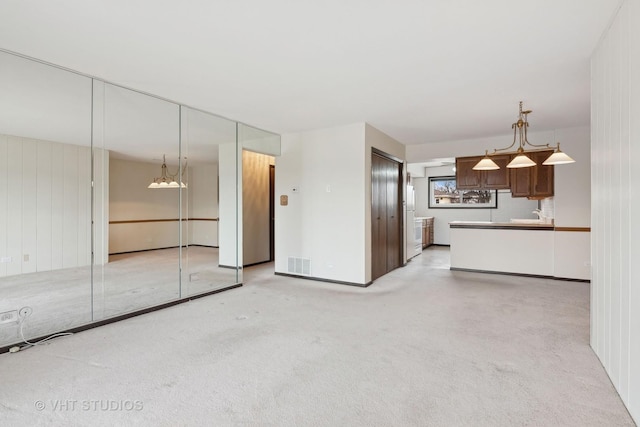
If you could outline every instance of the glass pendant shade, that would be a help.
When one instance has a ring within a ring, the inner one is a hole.
[[[517,168],[532,167],[536,165],[537,164],[524,154],[520,152],[507,166],[507,168]]]
[[[486,156],[478,162],[472,169],[475,170],[497,170],[501,168],[492,160],[487,156]]]
[[[556,165],[573,163],[576,161],[565,153],[561,151],[558,144],[558,149],[541,164],[546,165]]]
[[[159,187],[158,183],[154,182],[153,182],[147,187],[153,189],[158,188],[159,188]]]

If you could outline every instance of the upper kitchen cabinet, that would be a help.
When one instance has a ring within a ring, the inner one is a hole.
[[[527,154],[536,164],[536,166],[524,168],[511,169],[511,191],[513,197],[517,197],[542,198],[554,196],[554,167],[541,165],[553,152],[553,150],[540,151],[528,152]]]
[[[477,189],[481,188],[482,181],[481,178],[481,171],[477,171],[472,169],[482,157],[475,156],[473,157],[460,157],[456,158],[456,187],[459,189]]]
[[[511,176],[506,166],[511,161],[511,156],[506,154],[491,156],[491,158],[501,169],[486,171],[477,171],[472,169],[484,156],[460,157],[456,158],[456,180],[458,189],[509,189]]]

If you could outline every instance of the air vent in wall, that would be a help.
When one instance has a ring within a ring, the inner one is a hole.
[[[288,257],[288,273],[294,274],[305,275],[310,275],[310,259],[294,257]]]

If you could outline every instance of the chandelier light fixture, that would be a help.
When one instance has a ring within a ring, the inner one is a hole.
[[[518,168],[531,167],[537,164],[527,156],[527,152],[551,149],[555,151],[541,164],[546,165],[555,165],[573,163],[576,161],[560,150],[560,145],[559,141],[555,146],[548,144],[533,144],[528,141],[527,136],[527,130],[529,125],[527,116],[533,111],[529,110],[523,111],[522,100],[519,104],[519,113],[518,120],[511,125],[514,133],[512,144],[506,148],[496,149],[490,154],[488,150],[485,150],[485,156],[472,168],[475,170],[496,170],[501,168],[491,159],[491,155],[502,154],[517,154],[506,167],[509,168]],[[516,145],[518,141],[517,149],[513,150]],[[528,146],[532,147],[527,151]]]
[[[187,184],[185,184],[181,178],[179,183],[176,179],[180,172],[179,168],[175,174],[171,174],[166,164],[166,157],[163,153],[163,162],[161,168],[161,176],[154,178],[152,183],[147,187],[151,189],[182,188],[187,188]],[[186,168],[186,161],[182,169],[183,171],[183,175]]]

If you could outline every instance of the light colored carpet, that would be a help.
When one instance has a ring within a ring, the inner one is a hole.
[[[432,247],[404,267],[386,275],[367,289],[275,276],[271,264],[244,270],[246,286],[85,332],[15,354],[0,355],[0,418],[3,425],[67,425],[366,426],[589,426],[634,425],[588,343],[589,325],[589,284],[449,271],[446,267],[447,250]]]
[[[22,328],[27,339],[44,335],[174,300],[222,288],[237,283],[236,270],[218,267],[218,248],[191,246],[183,249],[183,277],[180,281],[178,248],[165,249],[110,256],[108,265],[94,267],[94,284],[91,288],[91,266],[27,274],[0,278],[0,313],[28,306],[33,308],[33,312]],[[0,324],[0,347],[21,341],[18,324]]]

